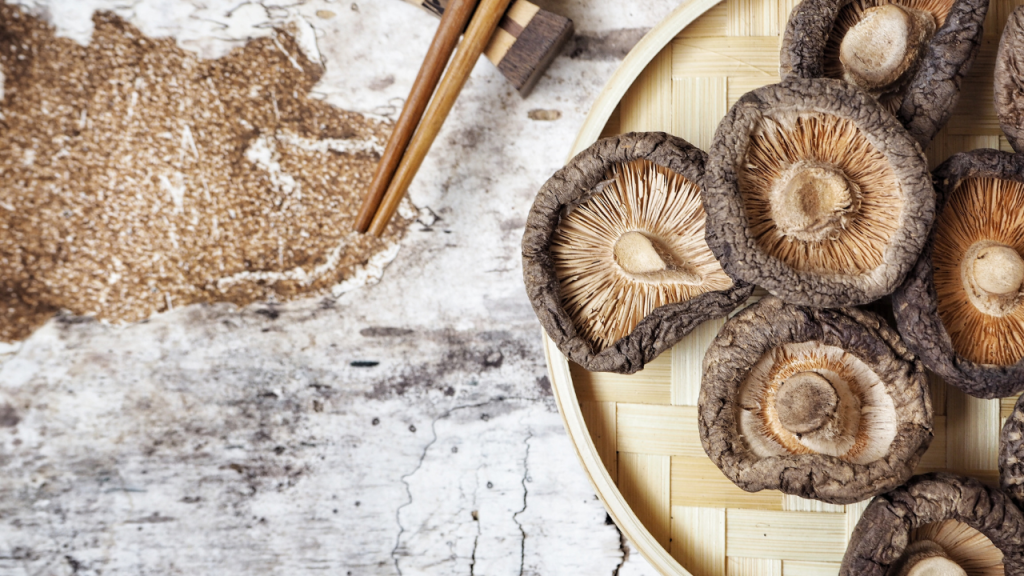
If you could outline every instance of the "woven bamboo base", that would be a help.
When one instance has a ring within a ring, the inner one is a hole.
[[[696,409],[703,354],[723,321],[708,322],[639,373],[629,376],[590,372],[568,362],[546,337],[545,342],[554,390],[568,430],[585,467],[614,520],[644,556],[665,574],[779,576],[836,575],[851,532],[867,502],[846,506],[830,505],[773,492],[747,493],[734,486],[705,455],[698,438]],[[732,104],[748,90],[778,81],[778,49],[793,0],[688,0],[637,45],[598,98],[574,146],[573,155],[602,136],[633,131],[667,131],[707,150],[717,124]],[[918,471],[948,470],[971,475],[996,485],[999,429],[1016,399],[981,400],[970,397],[936,379],[932,383],[935,412],[935,438]],[[1000,33],[1008,15],[1019,3],[993,0],[985,26],[986,37],[953,117],[926,153],[932,168],[955,152],[984,147],[1011,150],[999,129],[992,99],[992,72]]]

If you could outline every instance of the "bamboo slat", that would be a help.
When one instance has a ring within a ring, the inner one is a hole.
[[[619,374],[587,371],[574,363],[569,363],[580,401],[607,402],[623,402],[649,404],[671,404],[671,356],[663,355],[644,367],[641,371],[629,376]]]
[[[726,513],[726,545],[729,555],[742,557],[834,562],[841,562],[846,549],[846,515],[826,513],[800,512],[783,512],[735,509],[729,508]]]
[[[866,500],[852,504],[848,504],[846,507],[846,539],[849,540],[854,530],[864,511],[870,503],[870,500]]]
[[[678,38],[672,45],[672,78],[724,76],[728,77],[739,76],[762,78],[764,84],[778,81],[778,64],[779,38],[775,36],[758,37],[726,36],[727,37]]]
[[[683,565],[689,567],[694,573],[709,576],[724,576],[726,569],[726,512],[724,508],[709,508],[678,506],[672,506],[671,531],[671,552],[673,557]]]
[[[687,457],[674,456],[671,463],[671,501],[673,505],[700,507],[743,508],[782,511],[783,507],[782,493],[774,490],[766,490],[754,493],[744,491],[731,482],[706,456]]]
[[[1000,402],[1000,417],[1001,421],[1008,417],[1012,414],[1014,407],[1020,396],[1020,394],[1014,396],[1001,399]]]
[[[685,576],[835,576],[852,532],[868,501],[839,507],[784,495],[778,491],[745,492],[730,482],[702,451],[696,425],[703,352],[721,326],[721,320],[704,324],[640,372],[630,376],[590,373],[567,361],[547,338],[545,344],[556,401],[579,455],[611,517],[641,553],[663,574]],[[684,0],[674,12],[635,46],[596,100],[569,156],[576,154],[598,138],[636,130],[667,131],[707,150],[718,124],[729,108],[749,90],[778,81],[778,52],[788,16],[796,0]],[[996,460],[1000,424],[1011,412],[1015,399],[981,400],[967,397],[932,375],[930,382],[934,411],[934,440],[918,466],[918,472],[946,470],[973,475],[990,484],[998,484]],[[1011,150],[1000,132],[992,101],[992,68],[1001,29],[1012,9],[1024,0],[992,0],[985,26],[985,41],[950,120],[925,152],[931,168],[958,152],[983,147]]]
[[[845,514],[845,506],[826,503],[815,500],[802,498],[794,495],[783,494],[783,510],[788,511],[813,512],[819,512],[838,513]]]
[[[1000,428],[999,423],[1000,401],[974,398],[965,394],[958,389],[951,387],[947,392],[947,423],[946,444],[947,448],[946,467],[955,470],[998,470],[997,460]]]
[[[590,434],[602,462],[614,481],[617,481],[617,459],[616,426],[617,404],[613,402],[593,402],[581,401],[580,406],[583,417],[587,423],[590,430]]]
[[[616,429],[617,449],[621,452],[630,452],[671,456],[680,456],[699,457],[704,456],[697,430],[697,408],[690,406],[658,406],[652,405],[619,403],[617,407]]]
[[[700,390],[703,357],[708,347],[725,321],[723,318],[703,323],[671,350],[671,403],[675,405],[696,406]]]
[[[819,576],[825,574],[838,575],[841,564],[832,562],[814,562],[792,561],[782,561],[782,572],[783,576]]]
[[[725,116],[728,106],[727,78],[721,77],[683,77],[672,79],[672,107],[673,115],[670,133],[680,137],[701,149],[707,149],[710,145],[719,119]]]
[[[673,59],[671,53],[662,52],[652,60],[644,72],[624,95],[620,109],[620,129],[625,133],[637,131],[662,131],[671,126],[673,113],[672,101]]]
[[[727,576],[782,576],[782,561],[764,558],[727,557]]]
[[[637,454],[620,451],[618,455],[618,485],[626,501],[662,547],[668,548],[671,530],[670,477],[670,457],[648,454]]]
[[[933,423],[933,439],[927,450],[919,462],[917,470],[920,473],[945,469],[947,461],[947,443],[946,416],[935,416]]]

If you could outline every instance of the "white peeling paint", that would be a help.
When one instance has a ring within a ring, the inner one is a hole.
[[[276,139],[270,138],[265,135],[261,135],[246,149],[245,158],[252,162],[267,172],[273,188],[287,195],[298,193],[296,197],[301,199],[301,186],[293,176],[283,171],[279,161],[280,157],[276,150]]]
[[[331,293],[335,297],[350,291],[369,285],[376,284],[383,276],[385,268],[397,257],[400,245],[396,243],[371,257],[364,266],[357,267],[349,278],[331,288]]]
[[[367,139],[350,139],[328,138],[318,139],[304,138],[289,132],[280,132],[277,136],[278,141],[302,150],[321,153],[334,152],[350,154],[357,153],[373,153],[382,154],[384,150],[384,144],[375,138]]]
[[[292,36],[305,57],[312,62],[323,65],[323,59],[317,44],[316,31],[310,23],[300,16],[292,16],[289,20],[286,29]]]

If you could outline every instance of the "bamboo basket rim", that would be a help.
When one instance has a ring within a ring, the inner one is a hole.
[[[664,574],[677,574],[681,576],[692,576],[654,537],[633,511],[610,476],[597,451],[582,414],[569,368],[568,360],[558,349],[553,340],[542,330],[545,356],[549,370],[554,396],[565,426],[570,434],[572,445],[607,512],[620,530],[636,547],[639,553]],[[555,382],[567,382],[567,385],[555,385]],[[593,475],[593,471],[598,471],[598,476]]]
[[[724,0],[683,0],[672,13],[647,33],[630,51],[616,70],[594,102],[575,140],[568,158],[568,160],[599,139],[601,132],[626,92],[651,61],[684,29],[706,12]]]

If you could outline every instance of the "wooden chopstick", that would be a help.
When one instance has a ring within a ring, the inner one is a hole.
[[[405,150],[418,124],[457,43],[479,0],[453,0],[445,11],[398,120],[390,136],[376,169],[368,191],[356,219],[355,228],[360,233],[366,232],[378,208]]]
[[[369,230],[372,235],[380,236],[396,210],[409,185],[415,176],[470,73],[489,41],[511,0],[482,0],[475,13],[464,36],[407,149],[372,222]]]

